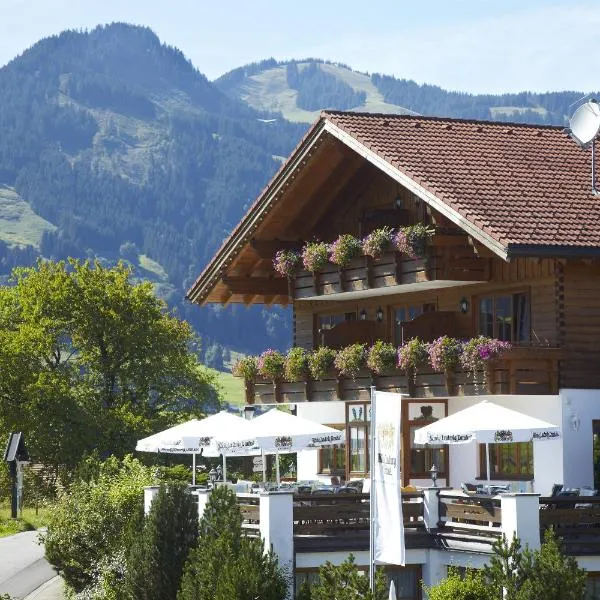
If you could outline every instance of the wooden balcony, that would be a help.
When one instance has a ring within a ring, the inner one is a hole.
[[[558,394],[558,363],[561,356],[561,349],[546,347],[515,347],[499,360],[489,362],[486,371],[477,373],[474,377],[463,371],[456,372],[452,378],[427,368],[420,369],[415,378],[408,377],[400,371],[377,375],[364,368],[354,380],[331,371],[324,379],[295,382],[273,382],[257,379],[253,385],[246,386],[246,404],[266,403],[341,400],[349,401],[369,400],[371,385],[382,391],[405,393],[414,398],[424,398],[500,394]]]
[[[471,247],[466,245],[464,236],[438,236],[432,240],[426,258],[411,258],[398,252],[388,252],[379,258],[363,257],[355,258],[346,269],[330,264],[317,273],[313,274],[302,270],[294,281],[291,291],[296,299],[303,299],[347,292],[354,292],[438,281],[477,282],[490,280],[490,259],[476,257]]]

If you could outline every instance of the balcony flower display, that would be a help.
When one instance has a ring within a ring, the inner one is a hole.
[[[479,336],[464,343],[461,358],[461,363],[465,370],[471,373],[483,370],[487,362],[500,358],[503,354],[511,349],[511,343],[483,336]]]
[[[237,377],[243,378],[245,382],[254,382],[258,373],[258,369],[257,358],[253,356],[245,356],[236,361],[232,368],[232,374]]]
[[[410,248],[409,255],[418,258],[426,258],[426,253],[427,243],[434,233],[433,229],[428,227],[422,223],[417,223],[407,228],[406,234],[409,248]]]
[[[334,362],[336,354],[335,350],[324,346],[322,346],[310,353],[308,357],[308,366],[311,377],[316,380],[324,379],[328,372],[332,370],[334,366]]]
[[[370,370],[379,375],[392,371],[396,368],[397,350],[393,344],[378,340],[367,350],[367,365]]]
[[[360,240],[350,234],[341,234],[329,247],[329,258],[330,262],[342,268],[346,268],[353,259],[361,254],[362,248]]]
[[[285,357],[279,352],[272,349],[268,349],[261,354],[257,360],[258,374],[262,377],[276,382],[283,379],[285,372]]]
[[[357,343],[345,347],[339,350],[336,355],[334,361],[334,366],[340,373],[342,375],[350,377],[354,380],[361,369],[365,366],[366,358],[366,345],[364,344]]]
[[[397,361],[397,366],[409,375],[415,375],[419,367],[427,363],[429,357],[426,344],[418,338],[413,338],[408,341],[398,348]]]
[[[308,360],[308,355],[305,349],[300,347],[293,347],[287,354],[285,358],[285,381],[295,382],[307,380],[309,371]]]
[[[408,237],[408,227],[401,227],[394,234],[392,238],[392,243],[395,250],[401,253],[411,256],[412,252],[409,242]]]
[[[370,256],[374,258],[378,258],[391,248],[392,244],[393,230],[390,226],[374,230],[362,240],[362,251],[365,256]]]
[[[427,350],[429,357],[429,361],[434,371],[444,372],[455,371],[459,365],[463,347],[462,343],[457,339],[447,336],[442,336],[427,345]]]
[[[299,254],[292,250],[280,250],[276,252],[273,262],[274,270],[280,275],[284,277],[293,278],[301,267],[301,258]]]
[[[324,267],[329,262],[329,249],[327,244],[323,242],[309,242],[304,247],[302,251],[302,260],[304,268],[308,271],[315,273]]]

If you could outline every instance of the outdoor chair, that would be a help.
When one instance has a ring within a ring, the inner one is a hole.
[[[477,493],[478,489],[477,485],[465,482],[464,482],[462,483],[461,484],[461,489],[465,494],[470,495]]]
[[[343,486],[336,489],[334,493],[341,494],[354,494],[354,495],[358,494],[358,490],[356,487],[350,486]]]

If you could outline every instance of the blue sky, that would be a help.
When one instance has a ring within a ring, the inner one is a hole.
[[[97,0],[0,0],[0,64],[4,64],[41,38],[69,28],[91,28],[100,23],[123,21],[150,26],[167,43],[178,47],[189,57],[197,68],[212,79],[235,67],[271,56],[282,59],[312,56],[346,63],[358,70],[383,73],[439,85],[448,89],[482,92],[521,91],[526,89],[539,91],[573,89],[587,92],[600,89],[600,70],[594,57],[600,47],[600,0],[431,0],[427,2],[411,0],[304,0],[300,2],[292,0]]]

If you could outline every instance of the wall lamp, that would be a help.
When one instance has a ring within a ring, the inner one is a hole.
[[[464,314],[468,313],[470,306],[469,300],[467,298],[463,297],[459,302],[458,308],[459,308],[460,313]]]
[[[364,321],[366,321],[367,315],[366,309],[364,307],[359,313],[359,320]]]
[[[383,321],[384,316],[384,312],[382,308],[380,307],[378,307],[376,313],[376,320],[379,322]]]

